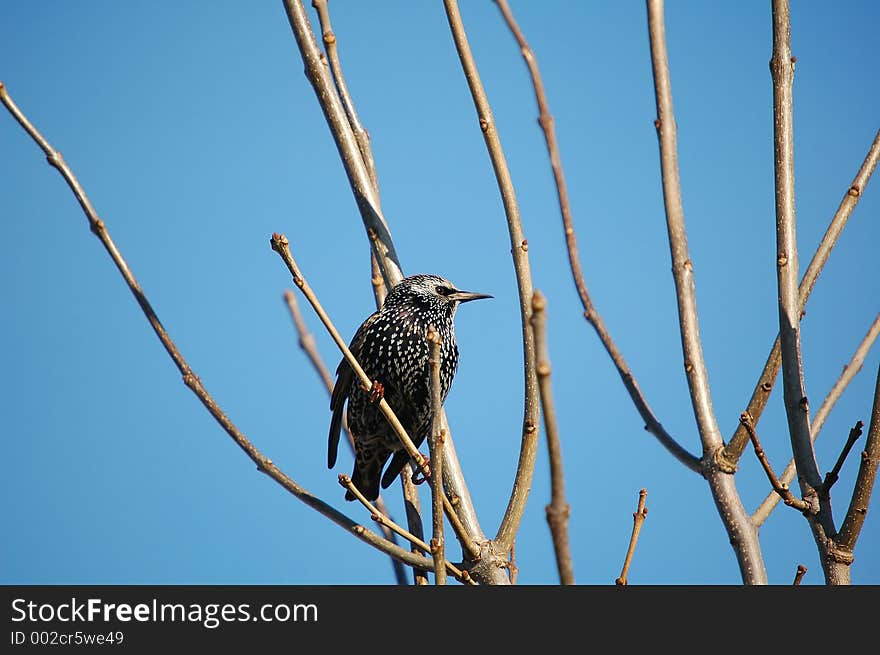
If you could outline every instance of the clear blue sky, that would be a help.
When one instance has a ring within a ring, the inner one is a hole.
[[[3,2],[0,77],[22,108],[71,164],[174,339],[209,390],[247,436],[293,478],[360,521],[371,523],[359,506],[345,503],[335,475],[350,471],[351,457],[343,449],[336,471],[326,469],[327,396],[298,347],[282,296],[290,277],[268,243],[274,230],[288,234],[299,263],[342,333],[349,337],[372,308],[366,239],[333,142],[308,83],[281,3]],[[4,244],[0,264],[0,413],[2,417],[0,583],[387,583],[393,580],[388,558],[363,545],[261,476],[185,387],[60,177],[10,116],[0,111],[0,187]],[[441,3],[332,1],[331,8],[348,82],[373,141],[386,214],[406,273],[433,272],[496,299],[463,307],[456,318],[462,362],[447,403],[456,445],[485,531],[494,533],[505,508],[518,453],[522,389],[517,296],[503,211]],[[610,584],[620,572],[639,488],[647,487],[649,512],[631,571],[631,583],[739,583],[736,562],[704,480],[681,466],[646,433],[607,356],[583,319],[568,269],[555,195],[525,66],[492,1],[469,0],[462,12],[516,184],[536,286],[548,296],[553,381],[564,447],[576,577],[580,583]],[[516,2],[512,5],[539,58],[559,135],[586,277],[599,308],[663,425],[694,453],[699,445],[683,373],[660,183],[645,9],[641,2]],[[724,435],[732,435],[776,332],[769,3],[674,2],[666,10],[684,204],[714,406]],[[880,125],[876,32],[880,8],[868,2],[794,4],[792,37],[797,69],[794,88],[798,234],[803,270]],[[880,308],[880,181],[873,181],[856,210],[809,303],[803,334],[807,391],[816,408]],[[808,566],[806,583],[822,582],[815,546],[802,516],[780,506],[760,532],[771,583],[789,584],[799,562]],[[543,509],[549,498],[548,465],[542,440],[528,511],[516,546],[521,583],[554,583],[557,578]],[[852,422],[867,421],[879,358],[876,348],[828,421],[818,445],[820,469],[829,470]],[[876,496],[856,552],[853,581],[880,584],[880,526]],[[778,471],[788,462],[788,438],[778,389],[760,426],[764,447]],[[752,510],[770,489],[750,450],[736,479],[745,504]],[[852,455],[834,492],[836,518],[844,515],[859,460]],[[308,312],[327,363],[335,368],[338,353]],[[386,494],[394,515],[401,516],[399,493]]]

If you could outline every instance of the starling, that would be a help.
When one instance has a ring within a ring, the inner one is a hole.
[[[440,371],[441,396],[444,401],[457,368],[459,355],[454,330],[453,319],[459,304],[492,296],[458,290],[451,282],[439,276],[419,274],[404,278],[389,292],[381,309],[369,316],[358,329],[350,345],[350,350],[373,383],[372,388],[365,391],[344,357],[337,369],[337,379],[332,393],[330,407],[333,413],[329,431],[328,468],[335,466],[344,405],[348,399],[347,420],[355,442],[355,462],[351,480],[369,501],[379,496],[380,476],[383,489],[389,486],[409,459],[398,437],[378,406],[378,398],[384,397],[417,447],[423,442],[432,424],[431,380],[429,364],[429,345],[426,340],[429,325],[441,336]],[[392,453],[391,463],[382,476],[382,470]],[[345,500],[354,500],[354,495],[348,490]]]

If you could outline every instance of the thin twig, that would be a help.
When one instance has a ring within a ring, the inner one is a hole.
[[[537,449],[539,408],[536,375],[534,341],[530,322],[532,285],[528,254],[528,243],[524,235],[514,188],[490,105],[471,50],[456,0],[443,0],[452,35],[477,113],[480,127],[490,157],[506,215],[519,296],[523,346],[525,399],[522,436],[518,465],[508,505],[494,540],[496,553],[506,554],[514,539],[522,519],[531,485]]]
[[[60,173],[79,203],[88,221],[90,229],[101,242],[121,274],[158,338],[180,372],[185,383],[224,430],[256,465],[259,471],[263,472],[298,499],[366,543],[411,566],[423,567],[431,563],[427,558],[414,554],[367,529],[318,498],[285,474],[269,459],[258,450],[225,414],[191,368],[163,326],[141,287],[79,182],[59,151],[55,150],[26,117],[9,95],[4,85],[0,81],[0,100],[10,113],[47,156],[48,163]]]
[[[284,234],[273,233],[270,243],[273,250],[277,252],[286,265],[292,276],[294,284],[300,289],[315,311],[319,318],[342,353],[347,362],[361,382],[364,389],[369,390],[373,383],[366,374],[339,334],[329,317],[304,277],[292,256],[287,238]],[[396,434],[409,455],[426,476],[430,474],[426,469],[425,457],[420,453],[386,400],[383,398],[378,401],[378,406]]]
[[[294,293],[288,289],[283,294],[297,332],[299,345],[322,380],[329,394],[333,392],[333,381],[329,371],[319,353],[314,336],[309,330],[303,318]],[[392,564],[397,582],[402,585],[407,585],[406,572],[399,561],[392,557]],[[354,438],[349,428],[346,417],[343,415],[343,426],[348,438],[348,443],[352,453],[354,453]],[[380,512],[390,517],[390,513],[387,508],[381,495],[374,501]],[[387,526],[382,526],[384,537],[396,543],[395,535]]]
[[[345,81],[338,53],[337,40],[331,24],[327,0],[312,0],[312,5],[317,11],[333,79],[350,125],[353,131],[363,159],[375,191],[378,197],[378,180],[368,132],[361,123]]]
[[[849,506],[839,533],[835,538],[837,546],[848,553],[852,553],[862,528],[868,508],[876,478],[878,466],[880,462],[880,367],[878,367],[877,381],[875,387],[871,417],[864,451],[862,451],[860,465]]]
[[[618,586],[626,586],[628,583],[628,573],[642,526],[647,516],[648,511],[646,504],[647,489],[644,488],[639,491],[639,497],[636,512],[633,513],[633,527],[621,574],[615,581]]]
[[[569,262],[575,285],[583,307],[585,318],[593,328],[616,368],[626,389],[645,424],[645,429],[650,433],[677,459],[692,471],[701,473],[700,459],[683,447],[666,431],[652,411],[634,375],[610,334],[588,291],[581,266],[565,177],[553,119],[535,54],[527,42],[506,0],[495,0],[506,23],[517,42],[530,74],[539,112],[538,122],[543,132],[553,173],[566,241]]]
[[[330,74],[326,65],[301,0],[284,0],[285,9],[305,67],[305,73],[314,90],[336,144],[366,230],[372,229],[377,235],[370,243],[380,242],[387,254],[383,256],[376,252],[386,284],[390,288],[403,278],[400,262],[396,254],[388,225],[382,213],[378,196],[355,134]]]
[[[860,419],[850,430],[847,439],[837,460],[832,470],[826,473],[823,483],[823,489],[827,492],[838,481],[840,471],[852,448],[862,433],[863,423]]]
[[[800,314],[802,315],[808,299],[820,274],[880,160],[880,131],[879,129],[859,170],[846,191],[835,213],[800,282],[798,292]],[[769,398],[780,367],[781,355],[779,336],[777,335],[746,409],[757,423]],[[740,424],[729,443],[719,456],[734,468],[748,441],[748,436]],[[818,411],[813,423],[815,433],[819,415]]]
[[[682,202],[677,153],[677,131],[674,112],[666,42],[662,0],[647,0],[648,20],[657,114],[655,122],[660,150],[661,175],[674,280],[675,284],[685,371],[704,455],[724,445],[712,407],[708,376],[701,346],[692,261],[689,254]]]
[[[459,517],[454,506],[445,493],[443,496],[444,509],[447,517],[464,551],[466,556],[472,559],[479,559],[480,555],[480,549],[474,542]]]
[[[798,564],[795,577],[793,581],[793,586],[800,586],[802,580],[804,576],[807,571],[807,567],[801,564]]]
[[[811,435],[815,443],[818,437],[826,419],[835,403],[852,380],[861,369],[864,361],[872,346],[880,334],[880,313],[878,313],[866,335],[860,343],[848,364],[844,366],[842,374],[832,387],[819,409],[816,413],[811,428]],[[772,491],[751,516],[753,521],[757,526],[762,525],[776,506],[781,498]],[[786,467],[780,479],[783,484],[790,484],[797,472],[793,458]]]
[[[561,584],[567,585],[575,584],[568,528],[570,513],[570,506],[566,499],[562,453],[552,391],[551,376],[551,368],[546,333],[546,301],[542,293],[536,290],[533,295],[531,320],[534,332],[536,350],[538,382],[548,450],[551,484],[551,502],[545,507],[546,517],[551,533],[558,572]]]
[[[412,480],[413,473],[411,465],[407,462],[402,469],[400,474],[402,494],[405,507],[408,528],[411,533],[417,536],[420,540],[424,541],[424,533],[418,489]],[[428,575],[428,569],[413,569],[413,581],[416,586],[425,586],[429,584]],[[415,546],[412,552],[416,552]]]
[[[773,470],[759,441],[755,428],[753,420],[747,412],[743,412],[740,417],[740,421],[744,426],[750,439],[757,457],[768,478],[772,488],[776,492],[786,505],[790,506],[806,514],[811,512],[812,508],[811,504],[794,496],[788,486],[780,482]]]
[[[338,476],[340,485],[352,492],[355,497],[371,514],[372,519],[390,528],[424,552],[431,552],[431,547],[421,539],[403,528],[381,513],[356,487],[349,476],[342,474]],[[443,561],[445,568],[443,573],[448,570],[458,581],[467,584],[476,584],[468,574],[447,561]]]
[[[432,419],[431,432],[428,439],[432,470],[430,481],[432,504],[432,517],[433,531],[430,547],[434,559],[435,585],[446,585],[445,562],[444,516],[444,502],[445,496],[442,477],[442,451],[445,436],[441,426],[442,395],[440,377],[440,355],[442,340],[439,334],[433,326],[428,326],[427,339],[430,348],[428,360],[431,378]]]

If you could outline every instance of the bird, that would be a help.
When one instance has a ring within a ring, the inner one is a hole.
[[[429,356],[428,331],[430,326],[441,336],[440,371],[441,399],[445,400],[458,366],[459,355],[453,319],[460,304],[493,296],[460,290],[450,281],[438,275],[418,274],[404,278],[390,290],[381,308],[364,320],[352,338],[349,348],[373,384],[366,390],[344,357],[339,365],[330,403],[332,414],[328,443],[328,469],[335,467],[344,407],[347,401],[347,421],[354,440],[355,459],[351,482],[370,502],[378,497],[380,484],[386,489],[410,460],[397,435],[379,408],[379,400],[384,397],[416,446],[422,443],[431,427],[433,418]],[[348,489],[344,498],[350,502],[356,496]],[[383,476],[382,471],[390,457],[391,461]]]

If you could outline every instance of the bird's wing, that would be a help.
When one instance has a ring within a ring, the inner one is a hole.
[[[343,410],[355,377],[354,372],[344,357],[336,370],[337,379],[331,395],[330,408],[333,412],[330,426],[328,442],[328,468],[334,468],[336,461],[342,424]],[[378,311],[368,317],[359,328],[351,342],[349,348],[356,358],[360,357],[364,340],[369,326],[373,323],[378,315]]]

